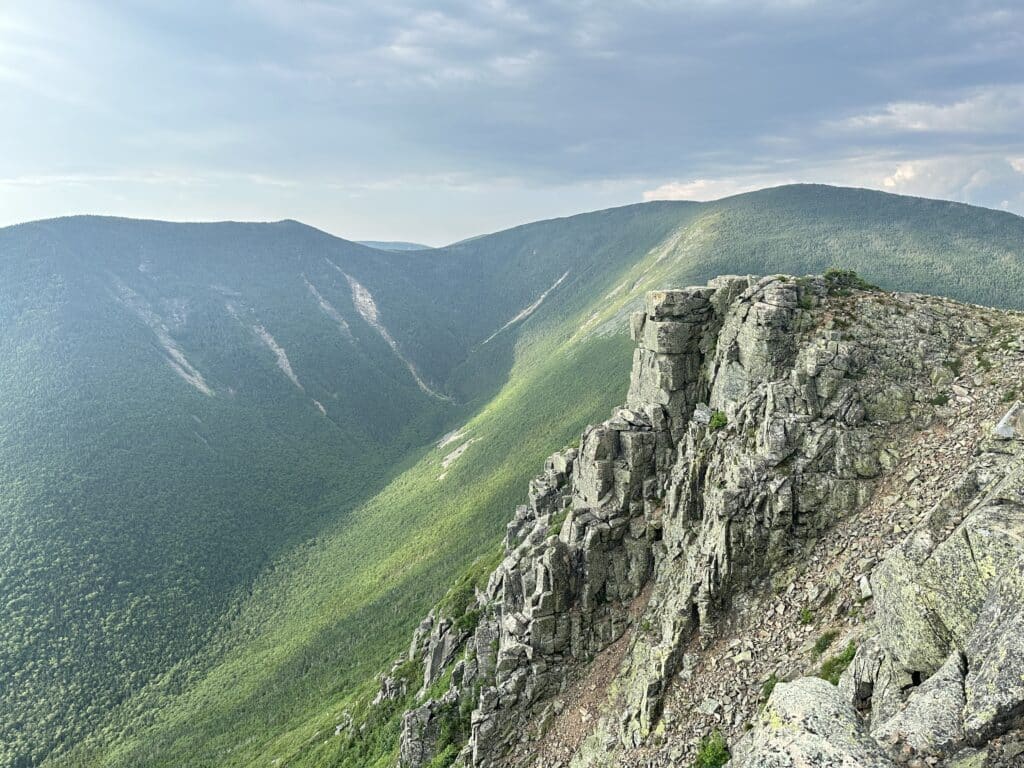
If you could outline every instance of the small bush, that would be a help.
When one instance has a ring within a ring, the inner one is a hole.
[[[1002,395],[1002,402],[1007,403],[1012,401],[1016,399],[1018,390],[1011,388],[1004,391]]]
[[[458,631],[473,632],[476,628],[482,615],[480,610],[475,608],[470,608],[454,622],[454,626]]]
[[[773,672],[770,677],[766,680],[761,689],[761,695],[763,700],[767,702],[778,682],[778,676]]]
[[[711,415],[708,426],[711,432],[715,432],[723,428],[728,424],[728,420],[724,412],[715,410]]]
[[[950,399],[949,394],[941,393],[943,394],[938,394],[929,399],[929,403],[934,406],[943,406],[947,405]]]
[[[836,630],[829,630],[820,636],[813,647],[813,653],[815,658],[821,656],[831,645],[839,634]]]
[[[415,683],[418,685],[422,683],[423,675],[422,661],[417,657],[416,659],[406,660],[390,673],[394,678],[404,680],[408,683]]]
[[[801,609],[799,618],[800,624],[805,626],[811,624],[814,619],[814,615],[813,611],[809,608],[805,606]]]
[[[992,362],[985,354],[980,351],[976,352],[976,360],[979,368],[987,372],[992,369]]]
[[[715,729],[706,737],[702,741],[696,758],[691,768],[722,768],[730,759],[730,754],[726,746],[724,738],[719,730]]]
[[[449,744],[434,756],[427,765],[427,768],[447,768],[453,764],[460,751],[460,747],[453,744]]]
[[[453,585],[437,604],[438,615],[446,616],[456,620],[461,618],[469,611],[474,611],[476,602],[476,590],[485,586],[490,575],[500,562],[504,553],[503,547],[497,547],[491,555],[482,556],[476,560],[458,577]],[[478,614],[473,621],[473,627],[478,619]]]
[[[551,516],[548,527],[548,535],[558,535],[564,523],[568,516],[569,509],[568,507],[557,512]]]
[[[862,279],[855,271],[841,269],[831,268],[825,271],[824,276],[825,280],[828,285],[830,292],[837,292],[852,289],[875,291],[880,289],[878,287]]]
[[[958,358],[946,359],[943,364],[956,376],[960,375],[962,368],[962,361]]]
[[[818,676],[834,685],[838,685],[839,679],[842,674],[852,662],[856,652],[855,642],[851,641],[842,653],[827,660],[821,666]]]

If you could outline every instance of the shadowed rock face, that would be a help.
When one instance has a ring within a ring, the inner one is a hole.
[[[444,695],[405,713],[400,764],[423,767],[445,748],[459,766],[545,765],[535,752],[568,692],[586,674],[591,660],[628,633],[629,643],[600,715],[563,745],[574,766],[626,765],[652,741],[665,742],[662,718],[667,693],[681,671],[698,662],[733,614],[735,600],[776,570],[799,560],[830,527],[863,509],[895,464],[898,443],[932,422],[948,380],[936,372],[986,335],[996,313],[927,297],[885,294],[839,279],[721,277],[702,287],[652,292],[630,323],[636,349],[626,405],[583,433],[578,448],[551,456],[508,527],[504,558],[470,608],[475,623],[432,614],[417,633],[408,659],[424,661],[428,685],[450,668],[452,684]],[[838,689],[818,678],[778,686],[753,732],[736,745],[734,766],[888,766],[893,742],[909,754],[947,755],[1011,728],[1023,702],[1020,644],[1022,592],[1021,574],[1021,473],[1017,441],[1004,435],[922,526],[859,587],[866,600],[874,593],[878,616]],[[465,743],[454,744],[440,734],[464,733]],[[671,765],[657,756],[645,765]],[[381,698],[394,683],[384,677]]]

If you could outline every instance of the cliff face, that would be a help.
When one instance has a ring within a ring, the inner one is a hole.
[[[924,757],[942,761],[964,749],[986,748],[991,765],[1008,758],[1024,704],[1022,676],[1024,485],[1014,414],[1004,421],[998,443],[982,439],[1021,371],[1019,316],[928,297],[882,293],[841,272],[824,278],[721,277],[702,287],[651,293],[630,324],[637,346],[626,405],[581,436],[579,447],[552,456],[508,527],[503,560],[472,598],[439,606],[416,631],[409,653],[382,682],[379,701],[405,694],[399,672],[410,661],[422,660],[424,701],[404,714],[400,757],[402,766],[679,765],[693,758],[701,738],[716,729],[733,748],[737,765],[890,765]],[[799,680],[837,649],[845,649],[822,674],[834,680],[848,663],[838,688],[819,678]],[[846,735],[831,739],[824,724]]]

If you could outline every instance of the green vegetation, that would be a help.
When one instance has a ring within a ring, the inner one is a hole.
[[[566,508],[555,513],[551,517],[548,528],[549,535],[558,535],[560,532],[564,523],[568,516],[570,510],[567,506]]]
[[[946,406],[949,402],[950,398],[949,394],[945,393],[939,393],[929,399],[929,403],[934,406]]]
[[[878,287],[869,283],[859,276],[855,271],[846,269],[829,268],[824,273],[825,280],[829,287],[830,292],[836,293],[847,292],[851,289],[875,291],[880,289]]]
[[[428,768],[446,768],[451,765],[461,749],[469,739],[471,725],[470,720],[471,710],[453,703],[445,705],[440,714],[440,722],[436,756],[428,764]]]
[[[708,426],[710,432],[715,432],[723,428],[728,424],[728,420],[725,414],[721,411],[716,410],[712,414],[709,421]]]
[[[856,653],[856,644],[851,640],[842,653],[828,659],[822,664],[819,670],[818,676],[834,685],[838,685],[840,676],[845,671],[852,661]]]
[[[692,768],[720,768],[730,760],[730,754],[726,746],[725,740],[720,731],[716,728],[707,736],[701,742],[696,759],[692,764]]]
[[[763,701],[767,701],[773,692],[778,682],[777,674],[773,672],[770,677],[766,680],[761,689],[761,697]]]
[[[0,229],[0,521],[0,605],[0,712],[0,765],[244,767],[280,761],[291,768],[393,764],[399,704],[371,708],[376,676],[407,646],[410,631],[475,559],[492,551],[542,460],[623,401],[632,350],[623,323],[647,289],[700,282],[720,273],[819,273],[836,263],[887,289],[922,290],[980,303],[1019,308],[1024,284],[1024,220],[1001,212],[862,191],[796,185],[708,203],[651,203],[528,225],[436,250],[402,254],[365,249],[292,222],[263,225],[178,225],[84,217]],[[425,394],[382,336],[360,316],[341,269],[371,291],[381,320],[427,384],[450,399]],[[157,331],[162,325],[216,394],[208,397],[174,373]],[[442,435],[457,427],[476,440],[445,470],[440,461],[465,441],[434,447]],[[253,326],[262,326],[284,350],[301,388],[290,380]],[[489,337],[564,276],[530,318]],[[469,627],[468,579],[449,601]],[[125,285],[160,322],[126,304],[117,284]],[[347,324],[351,341],[306,285],[307,281]],[[863,287],[845,276],[834,280],[838,292]]]
[[[456,619],[465,615],[467,611],[475,602],[476,591],[486,586],[487,579],[500,562],[503,556],[503,549],[495,546],[493,555],[478,557],[465,572],[455,580],[453,585],[437,605],[437,614]]]
[[[481,616],[480,610],[476,607],[476,592],[486,587],[487,579],[501,561],[504,552],[502,547],[495,547],[492,555],[478,557],[465,572],[455,580],[453,585],[437,605],[436,611],[439,616],[446,616],[453,619],[456,628],[470,633],[477,625]]]
[[[814,622],[814,612],[810,608],[805,606],[801,610],[799,616],[800,624],[806,626]]]
[[[813,656],[816,658],[821,656],[831,645],[838,636],[840,634],[835,630],[829,630],[822,634],[815,643],[812,649]]]

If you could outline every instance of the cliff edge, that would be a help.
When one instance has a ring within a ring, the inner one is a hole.
[[[377,706],[419,690],[418,704],[402,715],[401,766],[710,766],[781,766],[1024,765],[1024,412],[1015,401],[1024,371],[1023,316],[937,298],[879,291],[846,271],[820,276],[720,277],[701,287],[652,292],[630,322],[636,348],[626,405],[582,434],[579,445],[551,456],[508,527],[502,560],[488,576],[462,581],[420,625],[405,656],[382,679]]]

